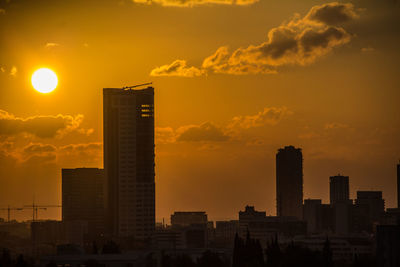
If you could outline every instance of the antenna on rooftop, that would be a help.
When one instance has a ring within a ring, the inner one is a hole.
[[[128,90],[138,87],[147,85],[151,85],[153,83],[151,82],[147,83],[146,83],[130,86],[121,87],[123,88],[121,89]]]

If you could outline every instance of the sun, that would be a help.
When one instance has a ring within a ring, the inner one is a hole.
[[[31,82],[34,89],[41,93],[49,93],[53,91],[57,86],[58,84],[58,80],[57,76],[55,72],[47,68],[40,68],[34,72],[31,78]]]

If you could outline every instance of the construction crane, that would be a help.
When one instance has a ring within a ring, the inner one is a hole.
[[[0,208],[0,210],[7,210],[8,216],[7,221],[10,222],[10,218],[11,210],[19,211],[24,209],[22,208],[10,207],[10,206],[9,204],[7,208]]]
[[[121,88],[125,90],[130,90],[134,88],[147,85],[151,85],[153,83],[151,82],[147,83],[146,83],[130,86],[126,86]]]
[[[47,210],[47,208],[59,208],[63,206],[59,205],[36,205],[33,201],[32,205],[25,205],[24,208],[28,209],[32,209],[32,221],[36,221],[38,218],[38,210]]]

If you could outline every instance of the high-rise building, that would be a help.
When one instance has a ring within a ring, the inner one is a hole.
[[[141,90],[106,88],[103,91],[104,148],[104,165],[106,181],[105,185],[106,221],[107,229],[112,236],[123,237],[132,237],[136,240],[148,240],[152,235],[155,228],[155,178],[154,110],[154,88],[149,87]]]
[[[276,155],[276,186],[277,208],[277,216],[291,216],[299,218],[297,219],[302,219],[303,191],[303,163],[302,152],[300,148],[296,148],[292,146],[287,146],[284,148],[279,149]]]
[[[382,191],[357,191],[357,199],[355,200],[355,204],[360,207],[366,207],[366,210],[368,210],[368,218],[370,222],[379,222],[379,221],[385,210],[385,202],[383,198],[382,197]]]
[[[322,200],[320,199],[306,199],[304,200],[303,213],[303,220],[307,222],[307,233],[317,233],[321,231],[322,227]]]
[[[62,218],[63,222],[80,221],[85,221],[88,226],[88,233],[91,238],[98,236],[104,233],[104,200],[103,196],[104,176],[104,170],[96,168],[79,168],[75,169],[62,169]]]
[[[339,175],[330,177],[330,204],[334,204],[339,201],[348,201],[349,199],[349,177],[347,176],[343,176],[339,174]]]

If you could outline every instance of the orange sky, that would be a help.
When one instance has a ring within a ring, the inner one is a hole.
[[[0,2],[0,206],[30,204],[33,199],[40,204],[59,204],[61,200],[61,168],[88,167],[102,167],[102,87],[123,87],[153,80],[155,89],[156,135],[156,211],[158,220],[169,217],[174,210],[205,210],[213,220],[235,218],[240,210],[248,203],[275,215],[275,152],[286,144],[304,148],[304,198],[320,198],[328,202],[328,177],[339,173],[350,176],[351,197],[358,190],[382,190],[388,208],[395,205],[395,173],[400,153],[400,51],[400,4],[393,0],[362,0],[335,2],[312,0],[220,0],[88,1],[12,0]],[[30,78],[34,70],[42,67],[49,67],[57,73],[60,85],[51,94],[40,94],[31,87]],[[39,218],[61,218],[57,209],[40,212]],[[28,219],[31,212],[15,212],[17,219]]]

